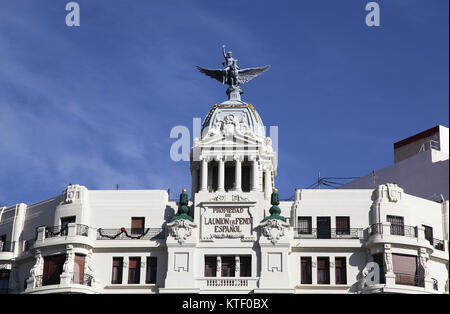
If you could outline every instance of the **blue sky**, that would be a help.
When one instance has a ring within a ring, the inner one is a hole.
[[[371,29],[365,25],[365,0],[313,0],[297,1],[235,0],[226,1],[150,0],[78,0],[81,10],[81,27],[71,29],[65,25],[65,0],[28,1],[18,0],[0,0],[0,203],[12,204],[20,202],[31,204],[57,195],[70,183],[84,185],[90,189],[114,189],[117,183],[121,189],[171,189],[174,198],[184,186],[190,188],[189,162],[172,162],[168,153],[174,140],[169,137],[171,128],[177,125],[192,127],[192,117],[205,117],[213,104],[226,100],[225,87],[197,72],[194,66],[219,67],[222,60],[220,48],[224,42],[238,59],[240,68],[271,64],[271,70],[244,86],[243,100],[254,105],[266,126],[279,126],[279,163],[276,184],[283,198],[291,197],[295,188],[303,188],[314,182],[319,170],[323,176],[360,176],[393,163],[393,143],[438,124],[449,125],[449,41],[449,2],[444,0],[400,0],[378,1],[381,9],[381,27]]]

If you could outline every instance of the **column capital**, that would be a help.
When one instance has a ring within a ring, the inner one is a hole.
[[[221,162],[219,161],[225,161],[225,156],[223,155],[216,155],[215,157],[214,155],[214,160]]]
[[[242,155],[234,155],[233,158],[233,160],[241,162],[244,160],[244,156]]]
[[[265,164],[263,167],[263,171],[267,172],[268,170],[269,172],[272,171],[272,165],[270,164]]]
[[[256,155],[249,155],[248,158],[250,161],[257,161],[258,160],[258,156]]]

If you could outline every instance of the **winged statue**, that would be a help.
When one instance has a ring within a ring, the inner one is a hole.
[[[222,47],[222,51],[225,61],[221,64],[225,67],[222,69],[208,69],[198,66],[197,67],[198,70],[208,76],[217,80],[223,84],[227,84],[231,87],[237,87],[241,84],[249,81],[258,76],[269,69],[270,65],[259,67],[240,69],[237,64],[237,59],[232,58],[232,52],[225,53],[225,44]]]

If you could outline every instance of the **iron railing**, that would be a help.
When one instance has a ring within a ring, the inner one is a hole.
[[[368,234],[371,236],[377,234],[383,234],[383,228],[382,223],[378,223],[371,225],[368,229]]]
[[[24,246],[23,250],[25,251],[29,251],[32,245],[34,245],[36,241],[35,237],[34,239],[25,240],[24,242]]]
[[[443,240],[441,240],[433,238],[434,239],[430,239],[430,241],[433,247],[438,250],[445,251],[445,245]]]
[[[5,242],[0,241],[0,252],[13,252],[14,250],[14,244],[16,243],[9,241],[3,241]]]
[[[45,229],[45,238],[50,238],[63,236],[67,236],[68,229],[68,225],[63,226],[65,227],[57,226],[46,226]]]
[[[99,228],[97,232],[97,240],[130,240],[137,239],[146,240],[150,240],[165,239],[165,228],[149,228],[137,229],[125,228],[107,229]]]
[[[206,283],[207,287],[248,287],[248,283],[249,284],[247,279],[207,279]]]
[[[417,275],[414,275],[402,273],[395,273],[395,283],[398,284],[403,285],[407,285],[419,287],[425,287],[425,285],[424,278]]]
[[[410,237],[416,237],[417,239],[417,229],[415,226],[411,226],[398,224],[391,224],[390,227],[390,235],[394,235]],[[368,229],[368,231],[369,235],[382,234],[383,234],[383,224],[381,223],[371,225]]]
[[[294,239],[298,239],[302,238],[307,239],[358,239],[362,237],[362,228],[356,228],[340,229],[332,228],[325,230],[314,228],[294,228]]]
[[[72,282],[74,284],[79,284],[87,286],[92,286],[92,282],[93,278],[92,276],[84,273],[75,272],[73,273]]]
[[[68,236],[68,225],[64,225],[66,226],[46,226],[45,229],[45,238],[50,238],[57,237]],[[84,236],[88,237],[89,235],[89,231],[90,227],[87,226],[82,224],[76,224],[76,235],[79,236]]]
[[[395,235],[409,237],[416,237],[417,239],[417,229],[415,226],[411,226],[398,224],[391,224],[390,227],[390,233],[391,235]]]

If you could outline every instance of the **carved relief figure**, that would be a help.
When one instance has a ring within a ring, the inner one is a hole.
[[[31,277],[36,278],[34,277],[38,276],[42,275],[43,269],[43,263],[44,263],[42,255],[40,251],[38,250],[37,249],[35,259],[35,263],[31,269],[30,272]]]

